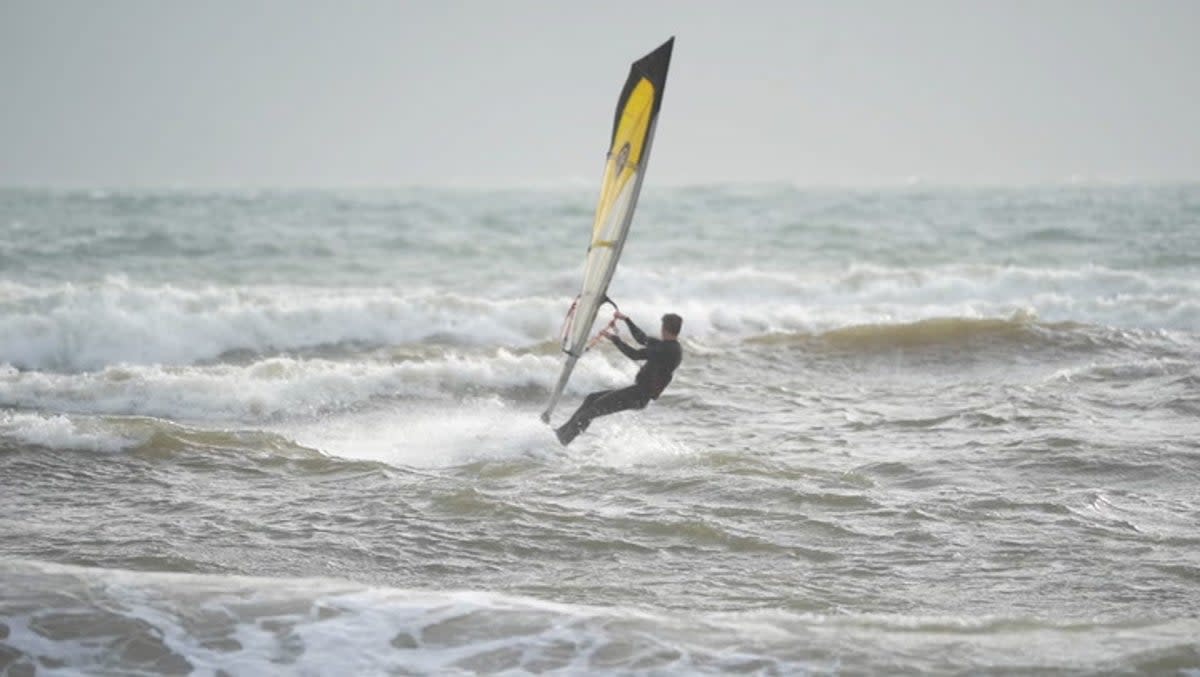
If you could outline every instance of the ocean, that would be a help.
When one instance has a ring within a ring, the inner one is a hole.
[[[370,675],[375,674],[1200,674],[1200,184],[996,187],[803,188],[782,183],[660,187],[650,177],[609,296],[651,334],[664,312],[683,316],[683,361],[665,395],[644,410],[602,418],[566,449],[538,419],[563,364],[557,335],[578,286],[596,195],[590,183],[504,189],[0,191],[0,674]],[[581,358],[554,420],[562,422],[589,391],[629,384],[638,366],[604,344]]]

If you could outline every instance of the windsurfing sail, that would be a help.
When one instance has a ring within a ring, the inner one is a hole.
[[[606,294],[626,240],[648,163],[672,52],[674,36],[652,52],[633,63],[617,103],[610,142],[584,268],[581,290],[568,315],[562,338],[562,349],[567,355],[555,389],[541,418],[547,423],[559,400],[577,361],[585,351],[599,307],[608,300]]]

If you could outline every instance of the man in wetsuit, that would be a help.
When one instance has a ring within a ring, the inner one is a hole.
[[[644,408],[652,398],[656,400],[670,382],[674,371],[680,363],[682,354],[677,338],[681,328],[682,318],[673,313],[662,316],[661,340],[649,337],[626,316],[618,311],[615,316],[617,320],[624,320],[633,338],[644,347],[639,349],[629,346],[614,333],[604,333],[629,359],[646,361],[637,374],[634,385],[621,389],[600,391],[589,394],[579,408],[568,421],[555,431],[559,440],[565,447],[580,433],[587,429],[591,421],[598,417],[626,410]]]

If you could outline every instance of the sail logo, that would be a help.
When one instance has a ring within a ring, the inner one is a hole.
[[[627,141],[622,147],[619,152],[616,159],[616,173],[619,174],[623,171],[627,163],[631,149],[630,145]]]

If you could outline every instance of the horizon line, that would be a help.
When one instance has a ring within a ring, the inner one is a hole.
[[[534,179],[515,181],[492,181],[459,179],[425,182],[354,181],[237,183],[229,182],[130,182],[126,183],[50,182],[0,182],[0,191],[86,192],[278,192],[444,190],[480,191],[563,190],[599,189],[596,182],[576,177],[560,179]],[[903,178],[853,181],[813,181],[785,178],[691,180],[687,181],[653,181],[646,186],[646,190],[734,187],[757,187],[784,186],[799,190],[986,189],[1068,187],[1168,187],[1200,184],[1200,177],[1148,178],[1065,177],[1057,179],[981,180],[907,177]]]

